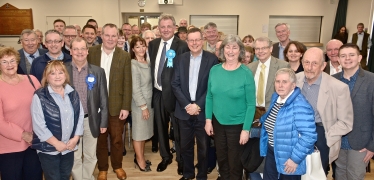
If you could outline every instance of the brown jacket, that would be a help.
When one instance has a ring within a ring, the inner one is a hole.
[[[106,82],[109,83],[109,96],[108,100],[109,108],[109,116],[117,116],[120,114],[120,110],[126,110],[131,111],[132,87],[131,64],[131,60],[129,54],[120,48],[116,47],[113,56],[110,70],[109,79],[110,80]],[[97,45],[89,48],[89,54],[87,58],[88,62],[94,65],[101,67],[101,45]]]

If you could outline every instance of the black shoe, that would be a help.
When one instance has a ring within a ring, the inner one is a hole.
[[[127,153],[126,149],[124,149],[123,154],[124,157]]]
[[[178,162],[178,165],[177,172],[179,175],[183,175],[183,162]]]
[[[152,151],[153,153],[157,153],[158,151],[158,147],[156,146],[152,146]]]
[[[157,172],[161,172],[165,170],[166,169],[168,165],[172,163],[172,157],[169,159],[164,159],[158,164],[157,168]]]
[[[140,167],[135,157],[134,160],[135,168],[138,167],[140,171],[144,172],[148,172],[151,171],[151,170],[148,164],[147,163],[144,169],[140,168]]]
[[[195,178],[188,178],[182,177],[178,180],[193,180]]]
[[[207,172],[207,174],[209,174],[216,168],[214,167],[208,167]]]

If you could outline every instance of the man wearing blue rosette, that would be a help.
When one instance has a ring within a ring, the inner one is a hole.
[[[171,86],[171,80],[174,74],[173,59],[177,56],[189,50],[186,42],[174,37],[174,32],[176,23],[174,17],[169,14],[162,14],[159,19],[158,26],[161,36],[161,37],[154,40],[149,43],[148,51],[150,56],[152,81],[153,85],[153,96],[152,103],[154,110],[155,117],[154,119],[157,125],[159,136],[159,148],[162,161],[158,164],[157,171],[160,172],[164,171],[172,161],[173,157],[170,151],[170,147],[169,143],[168,134],[169,121],[170,119],[174,129],[174,133],[177,155],[176,159],[178,162],[178,174],[183,175],[183,163],[180,154],[179,129],[174,116],[174,113],[176,101]]]
[[[84,111],[84,131],[83,135],[80,139],[78,150],[74,152],[74,163],[72,171],[72,175],[74,179],[87,179],[94,180],[93,172],[95,168],[97,160],[96,153],[97,141],[97,137],[101,134],[106,132],[108,124],[108,96],[106,84],[106,79],[104,69],[88,63],[87,61],[88,49],[88,43],[83,39],[79,37],[72,40],[70,46],[70,53],[72,56],[72,62],[65,63],[68,73],[69,71],[71,85],[78,92]],[[83,159],[81,158],[83,153]]]

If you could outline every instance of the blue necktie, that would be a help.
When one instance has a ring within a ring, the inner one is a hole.
[[[127,53],[128,51],[127,40],[125,43],[124,49]]]
[[[164,65],[166,58],[165,59],[166,53],[166,48],[167,42],[164,42],[164,45],[161,56],[159,63],[157,78],[157,84],[161,87],[162,87],[161,82],[161,76]]]
[[[31,54],[28,56],[33,59],[32,60],[36,59],[35,58],[35,56]]]

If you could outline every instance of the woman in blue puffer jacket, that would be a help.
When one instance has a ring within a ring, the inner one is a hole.
[[[317,140],[317,136],[314,117],[314,112],[312,107],[301,93],[301,90],[296,85],[296,77],[294,71],[288,68],[284,68],[277,71],[275,81],[275,92],[272,97],[270,106],[267,112],[261,118],[262,127],[260,141],[260,156],[266,156],[264,172],[264,180],[274,180],[278,179],[283,180],[300,180],[302,175],[306,173],[306,164],[305,159],[307,155],[313,152],[314,144]]]

